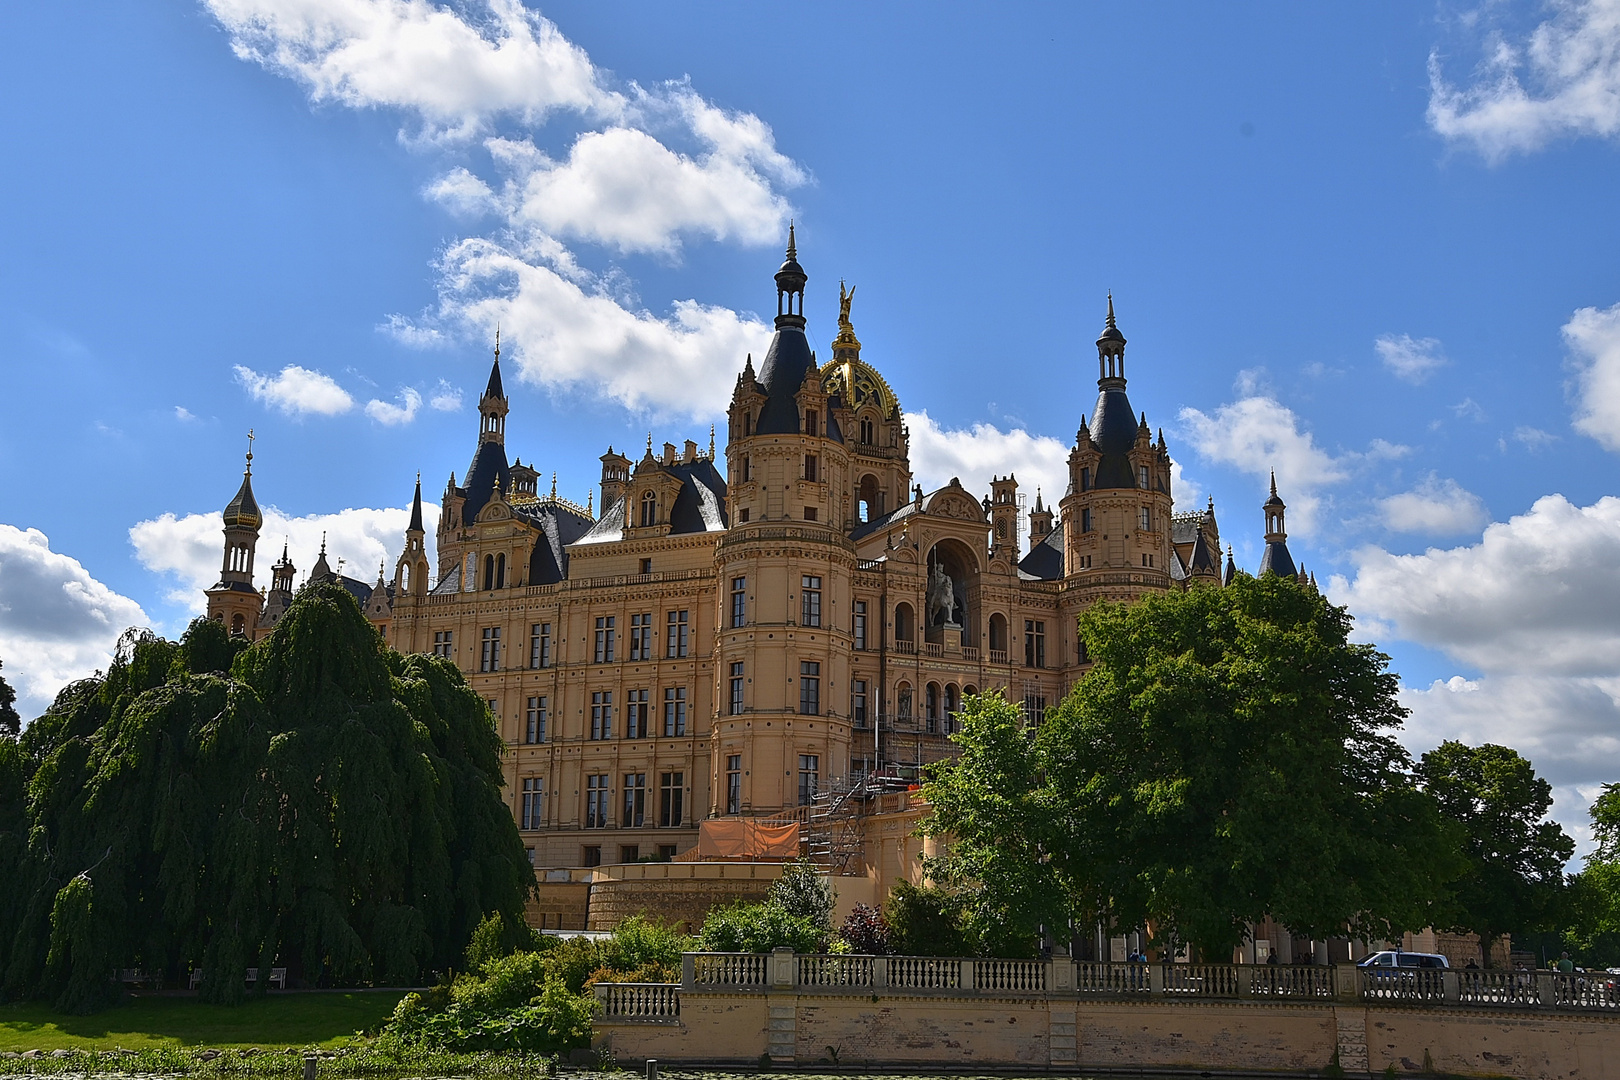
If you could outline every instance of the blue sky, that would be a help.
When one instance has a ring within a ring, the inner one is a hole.
[[[708,438],[747,350],[762,351],[787,219],[797,220],[813,337],[831,343],[840,278],[859,286],[853,322],[911,417],[915,466],[925,486],[1009,471],[1051,496],[1069,443],[1095,398],[1095,338],[1111,288],[1128,345],[1132,400],[1169,438],[1183,509],[1211,496],[1241,565],[1256,565],[1266,474],[1276,468],[1295,553],[1393,658],[1407,688],[1414,750],[1450,737],[1517,745],[1558,785],[1560,818],[1577,827],[1598,784],[1620,778],[1620,490],[1620,202],[1620,2],[1206,6],[858,4],[777,9],[697,4],[236,0],[58,3],[0,10],[0,401],[0,661],[34,712],[66,681],[101,666],[124,625],[181,630],[218,567],[218,512],[234,491],[250,426],[259,500],[275,508],[263,546],[289,536],[295,563],[307,569],[323,532],[350,572],[367,577],[396,553],[415,471],[432,497],[469,460],[495,323],[504,324],[510,447],[583,503],[606,447]]]

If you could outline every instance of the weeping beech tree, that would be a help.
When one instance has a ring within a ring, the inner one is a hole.
[[[489,712],[449,661],[389,651],[349,593],[334,585],[303,589],[271,635],[248,648],[228,638],[221,624],[198,619],[177,644],[140,632],[127,634],[107,675],[69,686],[18,741],[0,740],[0,856],[17,886],[0,899],[0,984],[6,997],[50,998],[65,1011],[88,1012],[116,998],[115,968],[162,970],[172,985],[200,967],[203,997],[224,1003],[244,997],[244,968],[282,966],[306,984],[413,984],[456,963],[479,920],[489,911],[519,919],[533,873],[500,789],[500,741]]]

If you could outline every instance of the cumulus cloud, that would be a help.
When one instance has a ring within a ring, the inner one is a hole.
[[[463,394],[460,388],[452,386],[446,380],[440,379],[429,401],[430,407],[437,411],[450,412],[458,411],[462,408],[463,400]]]
[[[410,515],[409,508],[352,508],[333,513],[293,517],[272,506],[266,509],[255,556],[255,581],[268,585],[270,567],[285,546],[302,582],[315,562],[324,540],[330,566],[339,572],[367,582],[374,581],[380,563],[390,581]],[[138,523],[129,530],[129,539],[142,566],[165,577],[172,585],[164,598],[193,615],[206,610],[204,591],[218,580],[222,558],[222,515],[218,512],[179,515],[169,512]],[[423,511],[430,565],[432,565],[438,505],[424,501]]]
[[[1383,335],[1375,340],[1375,349],[1387,368],[1400,379],[1415,384],[1423,382],[1438,368],[1445,365],[1447,361],[1441,351],[1441,342],[1434,338],[1415,339],[1405,333],[1398,335]]]
[[[1539,24],[1524,41],[1513,41],[1497,33],[1486,41],[1486,55],[1466,85],[1453,85],[1444,76],[1438,53],[1429,58],[1431,93],[1426,117],[1432,128],[1449,141],[1471,145],[1489,160],[1498,161],[1513,153],[1534,151],[1559,138],[1583,136],[1611,137],[1620,134],[1620,0],[1554,0],[1552,18]]]
[[[178,421],[185,422],[191,422],[197,420],[196,416],[183,406],[177,405],[174,408],[175,417]]]
[[[42,713],[63,685],[108,666],[118,637],[128,627],[146,625],[147,619],[139,604],[104,585],[73,557],[52,550],[47,536],[38,530],[0,524],[0,658],[5,664],[4,675],[19,695],[18,710],[26,721]]]
[[[781,191],[807,181],[803,169],[777,149],[770,126],[752,113],[727,110],[706,100],[685,81],[619,88],[551,23],[512,0],[473,0],[454,6],[404,0],[205,0],[240,56],[303,84],[313,101],[402,110],[421,124],[426,149],[450,139],[479,137],[490,154],[494,179],[457,164],[428,186],[424,196],[464,219],[487,219],[487,232],[452,241],[439,256],[439,305],[414,318],[393,314],[381,329],[419,348],[450,344],[464,336],[486,337],[500,319],[520,378],[549,389],[582,391],[640,411],[708,417],[723,399],[747,351],[762,351],[769,329],[752,317],[691,299],[651,313],[629,300],[628,279],[618,267],[601,274],[583,270],[569,243],[591,244],[619,254],[646,253],[672,258],[691,240],[757,245],[779,241],[792,209]],[[533,132],[540,123],[564,115],[593,128],[577,133],[559,159],[539,150]],[[373,417],[400,423],[409,406],[377,402],[366,408]],[[250,389],[276,380],[242,377]]]
[[[273,376],[262,374],[238,364],[234,369],[237,380],[253,398],[293,416],[312,414],[327,416],[339,415],[351,409],[354,403],[352,396],[326,374],[296,365],[289,365]]]
[[[1577,430],[1595,439],[1608,450],[1620,452],[1620,304],[1601,310],[1590,307],[1577,310],[1563,329],[1564,338],[1574,352],[1578,374],[1577,406],[1574,425]]]
[[[1620,680],[1614,660],[1620,653],[1620,581],[1611,571],[1620,559],[1620,498],[1606,497],[1584,508],[1554,494],[1538,500],[1527,513],[1488,526],[1478,544],[1397,556],[1370,546],[1357,553],[1355,579],[1334,578],[1327,589],[1334,602],[1347,604],[1366,632],[1415,642],[1437,651],[1472,671],[1401,693],[1412,714],[1405,740],[1415,750],[1427,749],[1450,737],[1474,744],[1489,740],[1519,749],[1559,788],[1558,813],[1567,826],[1579,826],[1597,784],[1620,778]]]
[[[1441,480],[1432,472],[1412,490],[1379,500],[1382,520],[1386,527],[1396,532],[1411,532],[1442,536],[1475,531],[1484,525],[1488,516],[1483,501],[1451,479]]]
[[[414,420],[422,403],[422,395],[413,388],[405,387],[400,390],[397,404],[375,399],[369,401],[365,408],[366,415],[375,421],[387,426],[398,426],[407,424]]]
[[[1289,506],[1289,529],[1306,535],[1313,531],[1321,504],[1320,489],[1348,478],[1347,463],[1322,449],[1309,431],[1302,430],[1298,416],[1271,396],[1249,396],[1219,407],[1211,414],[1186,406],[1178,416],[1195,451],[1206,460],[1234,467],[1264,480],[1275,470],[1278,487]],[[1399,456],[1406,449],[1385,443],[1369,452],[1379,457]]]
[[[992,475],[1015,474],[1032,505],[1036,488],[1040,488],[1046,502],[1055,504],[1062,498],[1067,486],[1069,448],[1056,438],[1033,434],[1019,427],[1004,431],[988,423],[977,423],[966,429],[945,429],[924,411],[904,414],[910,437],[910,459],[916,479],[928,492],[949,483],[953,476],[960,478],[965,488],[979,495],[988,494]]]
[[[314,102],[333,101],[353,107],[392,107],[417,114],[429,135],[470,135],[502,115],[537,125],[557,110],[614,117],[625,109],[624,95],[607,89],[584,51],[567,40],[549,20],[525,9],[518,0],[486,0],[459,10],[423,0],[203,0],[228,33],[235,54],[304,84]]]
[[[554,390],[582,390],[640,412],[702,419],[713,415],[717,402],[725,402],[747,353],[762,355],[770,339],[770,326],[724,307],[704,305],[695,300],[677,301],[668,316],[626,309],[608,291],[606,282],[580,273],[566,260],[552,261],[485,239],[467,239],[451,247],[441,264],[445,294],[436,318],[488,338],[501,326],[504,356],[510,356],[524,380]]]

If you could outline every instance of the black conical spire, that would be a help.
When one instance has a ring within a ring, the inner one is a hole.
[[[505,399],[499,364],[500,356],[500,328],[497,326],[492,367],[487,386],[483,398]]]
[[[408,531],[424,532],[422,509],[422,502],[420,472],[417,474],[412,510]]]

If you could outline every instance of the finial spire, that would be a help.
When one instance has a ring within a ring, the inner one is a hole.
[[[1112,300],[1111,290],[1108,291],[1107,298],[1107,310],[1106,327],[1113,329],[1117,329],[1115,315]]]
[[[1274,468],[1270,470],[1270,494],[1275,497],[1277,493],[1276,481]]]
[[[494,357],[495,362],[498,363],[500,355],[500,341],[501,327],[498,321],[495,338]]]
[[[795,225],[793,219],[790,219],[790,235],[786,254],[791,258],[796,257],[796,246]]]
[[[324,557],[326,553],[327,533],[323,531],[320,551],[320,555]]]
[[[550,495],[553,500],[555,500],[557,496],[557,473],[554,471],[552,479]]]
[[[251,463],[253,458],[252,447],[255,438],[254,431],[251,427],[247,435],[248,443],[248,447],[246,455],[246,460],[245,475],[251,476]]]
[[[715,456],[715,425],[711,424],[709,444],[709,458],[712,462]]]

